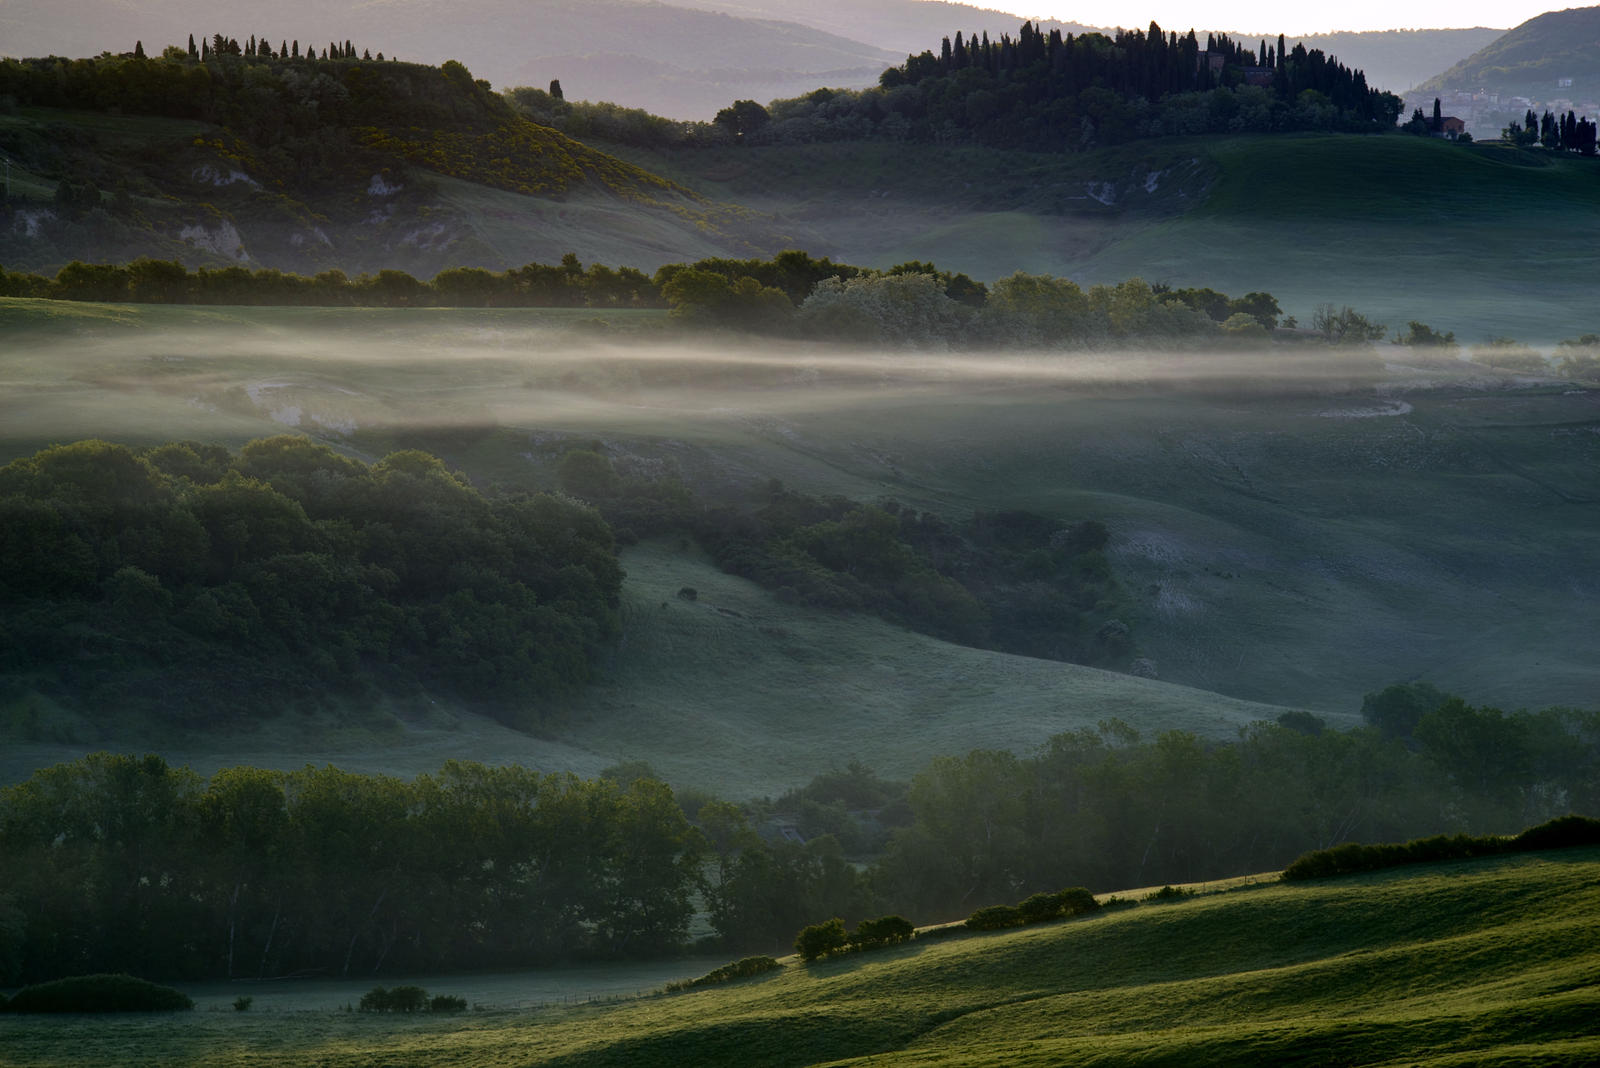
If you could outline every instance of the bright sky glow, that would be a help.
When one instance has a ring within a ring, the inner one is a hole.
[[[1271,0],[1212,0],[1198,4],[1184,0],[1019,0],[967,0],[977,5],[996,8],[1028,17],[1038,16],[1103,26],[1143,27],[1153,20],[1169,31],[1193,28],[1300,35],[1340,30],[1382,30],[1415,28],[1512,27],[1547,11],[1563,9],[1566,5],[1537,0],[1507,0],[1501,4],[1479,0],[1350,0],[1339,4],[1282,3]]]

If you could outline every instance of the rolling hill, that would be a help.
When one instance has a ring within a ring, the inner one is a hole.
[[[5,55],[90,55],[127,50],[139,39],[152,54],[194,35],[263,33],[274,41],[299,38],[302,45],[350,39],[373,51],[431,65],[458,59],[502,88],[561,80],[574,99],[604,99],[677,117],[707,119],[737,98],[797,95],[823,84],[859,86],[874,83],[882,68],[904,57],[893,49],[778,18],[745,18],[642,0],[484,0],[446,5],[424,0],[381,0],[330,4],[295,0],[275,5],[268,19],[255,6],[235,0],[221,2],[132,0],[112,4],[97,0],[15,0],[0,7],[0,39]]]
[[[596,2],[483,0],[446,6],[424,0],[344,0],[332,5],[293,0],[275,6],[270,21],[239,0],[205,3],[194,0],[14,0],[0,7],[0,45],[11,55],[91,55],[130,48],[139,39],[152,52],[193,35],[262,33],[287,40],[310,31],[316,41],[355,39],[373,50],[428,64],[460,59],[502,88],[561,80],[570,98],[609,101],[677,118],[706,120],[736,99],[768,100],[799,95],[818,87],[853,88],[874,84],[882,69],[959,32],[1015,35],[1020,18],[979,6],[924,0],[823,0],[799,8],[772,0],[600,0]],[[1417,30],[1382,33],[1341,33],[1300,38],[1309,47],[1331,52],[1366,72],[1372,84],[1399,92],[1497,37],[1491,30]],[[1039,25],[1077,34],[1097,28],[1047,18]]]
[[[1150,730],[1179,726],[1215,738],[1294,706],[1349,724],[1362,696],[1400,679],[1425,678],[1475,701],[1508,708],[1588,704],[1597,679],[1588,637],[1600,623],[1594,608],[1597,395],[1554,383],[1515,390],[1493,376],[1394,365],[1375,390],[1299,389],[1292,370],[1263,395],[1159,385],[1186,366],[1183,356],[997,363],[986,357],[912,362],[733,343],[710,360],[704,344],[651,343],[662,313],[614,316],[613,334],[595,332],[592,312],[121,307],[0,301],[0,328],[19,345],[0,418],[7,460],[51,442],[95,435],[137,444],[187,437],[235,444],[286,429],[310,433],[370,460],[402,447],[425,447],[487,484],[548,489],[565,448],[595,441],[630,471],[676,471],[700,493],[741,494],[777,478],[804,492],[893,499],[955,518],[1006,507],[1106,522],[1139,653],[1154,661],[1160,682],[956,647],[871,620],[801,608],[717,571],[693,550],[671,544],[643,544],[625,553],[625,636],[602,682],[571,703],[549,740],[521,738],[446,708],[373,720],[386,748],[362,754],[375,736],[292,722],[225,743],[234,757],[297,766],[310,754],[360,767],[420,771],[447,756],[516,756],[537,767],[595,771],[621,759],[646,758],[676,782],[788,786],[849,755],[887,772],[913,769],[932,755],[992,744],[1027,749],[1053,733],[1117,716]],[[21,706],[9,712],[16,738],[58,748],[7,751],[27,766],[98,746],[94,734],[34,727]],[[1272,353],[1225,372],[1272,384]],[[204,744],[168,740],[181,757],[203,763]],[[1368,373],[1360,357],[1329,351],[1326,358]],[[742,368],[766,369],[742,386]]]
[[[1600,49],[1595,42],[1600,39],[1600,7],[1584,7],[1549,12],[1522,23],[1450,67],[1425,80],[1413,90],[1415,96],[1458,90],[1484,90],[1504,96],[1524,96],[1540,102],[1561,98],[1590,103],[1600,98]]]
[[[1308,884],[1257,885],[1002,933],[913,942],[903,947],[788,966],[755,979],[625,1002],[480,1013],[466,1019],[299,1012],[286,1014],[214,1013],[85,1022],[17,1017],[8,1022],[7,1056],[19,1066],[184,1064],[214,1068],[253,1065],[471,1062],[475,1064],[591,1066],[653,1064],[747,1065],[1230,1065],[1243,1063],[1372,1065],[1579,1064],[1600,1058],[1592,1023],[1600,1004],[1592,979],[1600,963],[1592,935],[1600,851],[1580,849],[1410,868]]]

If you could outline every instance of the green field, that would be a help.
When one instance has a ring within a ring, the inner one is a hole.
[[[411,1020],[329,1012],[266,1013],[201,1012],[176,1016],[7,1020],[0,1056],[13,1065],[288,1065],[292,1064],[663,1065],[959,1064],[964,1065],[1545,1065],[1591,1063],[1600,1057],[1593,1021],[1600,1012],[1600,952],[1592,933],[1600,896],[1600,851],[1589,849],[1417,867],[1311,884],[1267,884],[1005,933],[928,942],[806,966],[794,963],[767,978],[626,1003]]]
[[[228,759],[296,766],[311,758],[410,772],[434,767],[445,756],[509,759],[591,772],[622,759],[648,758],[675,781],[764,793],[855,758],[896,774],[969,746],[1029,747],[1052,733],[1117,715],[1148,731],[1180,726],[1221,738],[1284,707],[1307,708],[1346,724],[1365,694],[1400,679],[1425,678],[1476,701],[1508,708],[1591,704],[1598,676],[1588,636],[1598,628],[1594,526],[1600,494],[1600,394],[1551,383],[1514,387],[1466,364],[1417,369],[1394,363],[1377,386],[1355,387],[1374,363],[1332,351],[1314,357],[1335,379],[1303,382],[1304,363],[1273,352],[1222,361],[1153,355],[1009,361],[864,355],[673,338],[649,312],[595,328],[590,313],[136,308],[0,301],[0,325],[8,334],[0,459],[88,435],[142,444],[183,437],[234,444],[287,429],[306,432],[368,459],[408,444],[430,448],[484,482],[547,489],[563,449],[597,440],[625,468],[677,471],[702,494],[740,494],[778,477],[799,490],[870,500],[886,496],[959,518],[975,509],[1028,508],[1065,520],[1105,520],[1140,653],[1155,662],[1160,682],[947,645],[879,622],[799,609],[716,571],[694,551],[663,543],[627,551],[626,634],[601,684],[570,706],[557,737],[534,742],[443,709],[428,721],[390,728],[380,752],[362,752],[371,740],[282,723],[211,757],[207,746],[166,739],[163,749],[204,766]],[[11,778],[95,743],[65,737],[9,751]],[[693,606],[674,597],[683,585],[703,591]],[[1194,389],[1213,369],[1227,377]]]

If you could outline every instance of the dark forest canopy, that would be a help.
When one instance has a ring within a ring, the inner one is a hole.
[[[290,709],[314,710],[331,701],[442,692],[524,729],[541,723],[553,699],[589,681],[592,655],[615,636],[621,574],[609,528],[595,511],[552,495],[486,497],[430,454],[398,451],[369,466],[299,436],[252,441],[235,455],[220,447],[184,441],[138,450],[97,440],[53,447],[0,468],[0,697],[11,703],[38,694],[69,709],[89,710],[109,728],[142,715],[181,728],[235,727]]]

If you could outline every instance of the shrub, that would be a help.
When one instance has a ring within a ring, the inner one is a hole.
[[[1526,830],[1513,839],[1513,848],[1519,851],[1530,851],[1600,845],[1600,820],[1576,815],[1567,815]]]
[[[862,920],[851,937],[851,942],[859,948],[869,948],[902,943],[912,938],[915,932],[914,924],[900,915],[887,915],[874,920]]]
[[[1010,905],[995,905],[976,910],[965,923],[970,929],[984,931],[1005,929],[1020,926],[1027,922],[1018,908]]]
[[[465,1011],[468,1007],[466,999],[462,997],[449,995],[435,995],[428,1004],[429,1011],[436,1013],[453,1013]]]
[[[18,1013],[176,1011],[193,1009],[193,1001],[178,990],[122,974],[98,974],[65,978],[24,988],[16,993],[6,1006],[6,1011]]]
[[[1149,900],[1166,902],[1180,900],[1195,896],[1195,890],[1187,888],[1180,888],[1169,885],[1165,885],[1149,896]]]
[[[358,1011],[381,1013],[387,1012],[410,1013],[422,1011],[428,1004],[427,993],[423,988],[415,986],[398,986],[389,990],[379,985],[361,997],[358,1007]]]
[[[782,968],[781,964],[772,956],[751,956],[719,967],[700,977],[668,984],[666,989],[671,992],[761,975]]]
[[[796,937],[794,948],[804,961],[810,962],[844,948],[847,944],[847,937],[843,921],[837,917],[823,923],[806,927]]]
[[[240,995],[233,1000],[233,1008],[237,1011],[241,1012],[249,1010],[253,1003],[253,998],[245,995]]]
[[[1100,906],[1091,893],[1084,887],[1073,887],[1050,893],[1037,893],[1022,901],[1017,907],[1024,923],[1036,923],[1058,918],[1073,916],[1097,910]]]

